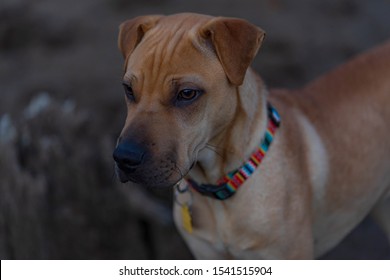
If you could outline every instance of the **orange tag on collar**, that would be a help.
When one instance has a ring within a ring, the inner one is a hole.
[[[182,220],[183,226],[186,231],[191,234],[193,230],[192,225],[192,219],[191,215],[190,210],[187,204],[183,204],[181,208]]]

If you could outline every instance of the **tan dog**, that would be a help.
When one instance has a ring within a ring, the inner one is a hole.
[[[242,19],[218,18],[194,14],[179,14],[170,16],[143,16],[125,22],[120,26],[119,47],[126,61],[124,79],[128,115],[114,154],[120,179],[152,187],[169,187],[181,182],[175,200],[174,216],[178,228],[196,257],[210,259],[228,258],[293,259],[308,259],[320,256],[336,245],[369,213],[374,213],[390,238],[390,47],[389,43],[357,58],[299,90],[267,90],[262,81],[249,67],[264,38],[264,31]],[[218,179],[241,166],[250,157],[264,137],[267,125],[267,101],[280,113],[281,123],[262,162],[231,198],[221,201],[201,194],[181,179],[186,176],[201,184],[217,184]]]

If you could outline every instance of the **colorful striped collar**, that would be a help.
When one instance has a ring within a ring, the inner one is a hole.
[[[248,160],[238,169],[228,173],[228,174],[219,180],[217,185],[207,184],[197,184],[193,179],[187,179],[190,186],[201,194],[215,198],[215,199],[224,200],[234,195],[237,190],[253,173],[260,164],[265,156],[272,142],[277,129],[280,125],[280,117],[275,108],[268,104],[268,125],[264,136],[260,144],[257,149]]]

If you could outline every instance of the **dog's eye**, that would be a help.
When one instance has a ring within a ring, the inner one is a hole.
[[[191,101],[198,97],[200,93],[200,90],[190,89],[186,89],[182,90],[178,93],[177,98],[178,101]]]
[[[134,101],[134,94],[133,90],[131,86],[125,83],[123,83],[123,85],[125,92],[126,96],[129,100]]]

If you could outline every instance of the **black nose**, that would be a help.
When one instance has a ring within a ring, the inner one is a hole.
[[[123,170],[128,172],[133,170],[137,167],[143,163],[144,157],[146,153],[146,149],[141,145],[137,143],[130,141],[124,141],[119,143],[115,150],[114,149],[113,157],[117,164],[119,168]]]

